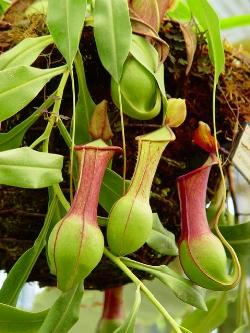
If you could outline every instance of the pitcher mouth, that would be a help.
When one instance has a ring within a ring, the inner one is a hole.
[[[205,163],[198,168],[187,173],[177,178],[177,182],[178,182],[188,177],[193,175],[194,174],[198,173],[203,170],[207,168],[209,168],[213,166],[214,165],[218,164],[218,160],[216,155],[214,154],[209,154],[209,156]]]
[[[79,151],[84,149],[87,150],[94,150],[111,151],[122,152],[122,148],[118,146],[108,146],[108,144],[105,148],[105,146],[101,147],[100,145],[100,147],[92,145],[82,144],[84,145],[75,145],[74,148],[75,151]]]

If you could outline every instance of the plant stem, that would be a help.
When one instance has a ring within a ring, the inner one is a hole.
[[[244,281],[246,281],[245,290],[246,306],[246,311],[249,325],[250,323],[250,302],[248,292],[247,283],[247,279]]]
[[[61,103],[64,89],[69,75],[69,73],[67,70],[63,75],[59,84],[57,91],[57,97],[58,97],[55,102],[54,105],[52,113],[46,128],[48,133],[48,137],[44,140],[43,145],[43,151],[44,151],[48,152],[49,140],[50,135],[54,125],[58,117],[60,110]]]
[[[65,210],[68,211],[70,207],[70,205],[68,201],[65,197],[59,185],[60,184],[54,184],[53,187],[54,192],[58,198]]]
[[[57,98],[54,102],[54,106],[47,125],[44,131],[30,146],[32,149],[42,142],[43,142],[43,147],[42,151],[44,152],[48,152],[49,138],[54,125],[58,117],[60,109],[63,92],[69,75],[69,71],[65,71],[62,77],[59,85],[57,89],[55,94],[52,94]],[[44,102],[43,105],[45,104]]]
[[[246,282],[246,275],[244,269],[242,271],[242,275],[241,280],[239,285],[238,294],[238,303],[236,317],[236,323],[237,327],[239,327],[243,324],[244,316],[244,310],[246,298],[245,297],[246,288],[245,290]]]
[[[179,326],[176,322],[162,305],[155,297],[147,287],[140,281],[124,263],[119,258],[115,256],[106,248],[104,250],[104,254],[115,264],[134,282],[137,286],[139,286],[144,293],[147,297],[155,306],[169,323],[173,328],[175,333],[182,333],[182,331]]]
[[[72,88],[72,102],[73,106],[72,117],[72,121],[71,125],[72,131],[72,136],[71,134],[72,142],[70,152],[70,198],[71,204],[73,201],[73,196],[74,198],[73,191],[73,175],[74,157],[74,153],[75,135],[75,92],[74,75],[72,67],[71,66],[70,72]]]
[[[218,141],[217,139],[216,116],[216,95],[217,81],[216,72],[215,72],[213,85],[212,106],[212,113],[213,127],[215,142],[216,155],[218,160],[218,164],[221,176],[221,178],[223,189],[223,197],[221,206],[218,211],[217,214],[214,227],[215,230],[217,235],[221,242],[226,248],[229,252],[232,258],[232,262],[234,269],[233,273],[232,278],[233,279],[232,284],[235,283],[235,286],[240,281],[241,273],[241,267],[237,256],[234,250],[231,246],[226,240],[221,233],[218,227],[218,224],[219,218],[221,214],[224,209],[224,204],[226,200],[226,186],[224,174],[222,165],[219,153]]]
[[[121,95],[121,93],[120,84],[118,84],[119,105],[120,113],[121,127],[122,133],[122,137],[123,155],[123,194],[125,194],[126,190],[126,171],[127,167],[126,162],[126,146],[125,131],[124,126],[123,109]]]

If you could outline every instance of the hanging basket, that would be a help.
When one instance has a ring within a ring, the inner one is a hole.
[[[179,204],[176,183],[177,178],[202,164],[208,155],[192,142],[193,133],[200,121],[206,122],[212,129],[212,98],[213,68],[210,62],[203,36],[198,36],[198,44],[190,71],[186,74],[188,64],[187,47],[182,28],[178,22],[165,21],[161,28],[160,35],[169,45],[170,52],[164,64],[166,90],[170,97],[185,98],[187,107],[187,117],[184,123],[174,130],[177,139],[169,145],[162,157],[154,179],[151,197],[152,210],[158,214],[163,225],[179,239]],[[20,255],[32,246],[43,224],[47,209],[48,197],[47,190],[33,190],[4,186],[0,186],[1,195],[0,206],[0,268],[9,271]],[[249,60],[229,46],[226,50],[226,63],[225,74],[221,76],[217,92],[216,107],[216,118],[219,144],[225,160],[224,169],[228,166],[227,154],[232,151],[237,133],[237,124],[250,119],[250,113],[247,104],[250,88],[244,81],[250,82],[250,71]],[[84,27],[80,48],[83,58],[87,83],[91,95],[95,103],[99,103],[104,99],[108,101],[109,109],[109,117],[114,135],[112,145],[122,146],[119,113],[110,96],[110,77],[101,64],[96,48],[92,27]],[[15,1],[3,18],[1,24],[3,32],[0,38],[0,51],[4,52],[26,37],[44,35],[47,30],[43,15],[34,15],[24,18],[23,13],[33,1]],[[160,127],[162,120],[160,116],[148,121],[134,120],[125,116],[125,123],[127,150],[127,179],[132,176],[136,160],[135,137],[149,132]],[[104,256],[101,262],[85,281],[85,288],[102,290],[110,287],[122,285],[130,281]],[[33,102],[18,114],[2,124],[2,131],[7,131],[31,114],[36,106],[42,104],[43,98],[55,90],[57,80],[52,80]],[[36,280],[42,285],[56,285],[56,280],[49,272],[44,251],[39,258],[29,277],[30,282]],[[154,265],[167,264],[173,257],[160,255],[145,244],[141,249],[129,256],[140,262]],[[69,152],[57,128],[55,128],[49,149],[50,152],[58,153],[65,156],[64,179],[68,179]],[[36,61],[34,66],[43,68],[64,62],[55,46],[49,46]],[[24,139],[23,145],[29,145],[42,133],[47,123],[48,110],[44,110],[43,115],[28,132]],[[66,87],[61,113],[65,126],[69,127],[72,112],[71,107],[71,87]],[[218,186],[219,173],[216,167],[212,170],[209,182],[208,199],[212,197]],[[122,160],[119,156],[114,158],[113,169],[122,175]],[[69,182],[65,181],[60,184],[66,197],[69,197]],[[148,274],[137,271],[138,278],[151,278]],[[104,210],[99,206],[99,215],[105,215]]]

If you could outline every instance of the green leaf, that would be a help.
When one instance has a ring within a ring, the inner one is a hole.
[[[224,69],[225,59],[224,54],[224,50],[221,38],[220,31],[220,22],[217,14],[211,6],[207,0],[202,0],[198,1],[194,0],[187,0],[187,4],[188,3],[193,14],[205,33],[207,38],[210,58],[214,65],[215,69],[215,83],[218,83],[218,79],[220,74]]]
[[[41,188],[50,186],[63,180],[61,172],[63,161],[63,156],[55,154],[40,152],[34,150],[28,147],[19,148],[0,152],[0,184],[26,188]]]
[[[207,302],[208,311],[206,312],[198,309],[192,312],[187,314],[184,318],[181,324],[191,331],[193,333],[211,333],[214,329],[218,327],[223,323],[227,316],[227,308],[228,304],[226,294],[224,293],[219,295],[216,299],[212,299]]]
[[[172,290],[176,297],[186,303],[194,306],[199,309],[205,310],[206,312],[207,307],[206,305],[202,294],[197,287],[193,285],[190,281],[180,276],[174,272],[172,271],[171,273],[171,269],[166,266],[162,266],[161,270],[159,269],[160,272],[155,274],[155,275],[160,281],[166,285]]]
[[[229,226],[220,226],[219,228],[223,236],[229,243],[234,249],[238,255],[249,256],[250,254],[250,222]]]
[[[7,133],[0,133],[0,151],[8,150],[9,149],[18,148],[21,144],[23,140],[24,136],[26,132],[41,115],[43,110],[51,106],[54,102],[54,97],[50,96],[34,113],[12,129]]]
[[[250,14],[244,14],[246,15],[233,16],[221,19],[220,21],[221,29],[230,29],[238,27],[250,25]]]
[[[40,69],[28,66],[20,66],[16,67],[10,68],[0,71],[0,107],[1,105],[0,121],[4,121],[19,111],[29,103],[35,97],[48,81],[54,77],[63,73],[65,69],[65,65],[60,67],[51,69]]]
[[[42,51],[49,45],[54,42],[51,36],[41,36],[43,37],[30,38],[26,38],[14,47],[0,56],[0,70],[21,65],[31,65],[37,58]]]
[[[153,224],[151,232],[147,241],[148,246],[155,250],[157,252],[163,255],[167,255],[176,256],[178,255],[178,247],[176,246],[174,234],[168,231],[168,230],[164,228],[159,219],[158,213],[154,213],[153,216]]]
[[[246,324],[244,325],[243,325],[239,327],[235,330],[234,329],[233,333],[249,333],[250,329],[250,326]]]
[[[45,318],[48,312],[49,311],[44,311],[36,313],[29,312],[18,309],[4,304],[0,304],[0,332],[3,333],[37,333],[37,332]]]
[[[80,53],[77,53],[75,60],[75,65],[78,81],[78,98],[76,106],[75,117],[75,144],[81,144],[89,142],[92,140],[88,130],[90,120],[96,105],[92,99],[87,86],[84,69],[83,61]]]
[[[10,0],[0,0],[0,17],[3,13],[4,15],[4,13],[10,5],[11,4]]]
[[[94,21],[94,35],[99,56],[103,65],[117,83],[119,82],[122,74],[123,65],[129,53],[132,33],[129,15],[128,4],[127,0],[99,0],[95,2]]]
[[[85,17],[86,7],[86,0],[76,0],[72,1],[68,0],[64,0],[59,3],[58,0],[49,0],[48,3],[48,8],[47,21],[49,30],[52,36],[57,47],[62,54],[66,60],[69,67],[71,67],[73,61],[78,49],[83,26]]]
[[[167,14],[168,14],[169,17],[176,21],[189,22],[191,21],[191,13],[189,8],[187,5],[185,0],[178,0],[180,1],[176,1],[176,5],[172,8],[174,9],[169,10]]]
[[[104,176],[100,192],[99,199],[100,205],[108,212],[110,211],[113,205],[123,194],[123,178],[111,169],[107,168]],[[130,182],[126,181],[126,188],[128,188],[129,183]]]
[[[135,293],[135,300],[132,308],[128,316],[120,327],[115,330],[114,333],[135,333],[135,328],[136,318],[141,302],[140,286],[138,286]]]
[[[49,312],[42,325],[38,332],[39,333],[65,333],[69,332],[70,328],[76,323],[79,317],[80,306],[83,294],[83,286],[82,281],[79,285],[72,289],[67,292],[61,294],[61,295],[56,301],[49,311]]]
[[[20,147],[21,144],[23,140],[23,138],[26,132],[30,127],[41,115],[41,111],[37,112],[36,112],[19,124],[12,129],[7,133],[0,133],[0,151],[2,151]]]
[[[198,288],[193,285],[190,280],[184,278],[168,267],[164,265],[157,266],[153,266],[140,263],[127,258],[122,258],[122,261],[129,267],[145,271],[151,274],[160,280],[164,284],[170,288],[177,298],[188,304],[192,305],[200,309],[205,310],[207,309],[204,299]]]
[[[57,206],[58,201],[57,197],[54,197],[50,205],[45,219],[44,224],[33,246],[24,253],[22,255],[17,261],[8,274],[6,279],[3,284],[2,288],[0,290],[0,302],[10,305],[15,305],[20,292],[30,273],[37,259],[45,245],[46,241],[46,237]]]
[[[70,148],[72,143],[71,137],[67,129],[63,123],[60,117],[58,120],[58,128],[60,132],[60,133],[64,140],[67,146]]]

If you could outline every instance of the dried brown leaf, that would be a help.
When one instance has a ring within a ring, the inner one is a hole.
[[[188,74],[190,70],[192,65],[195,52],[196,51],[197,41],[196,35],[192,28],[192,26],[193,25],[180,23],[180,28],[183,34],[184,40],[186,45],[187,61],[186,75]]]
[[[147,39],[156,49],[159,55],[160,64],[161,63],[165,61],[168,55],[169,51],[169,47],[167,43],[162,39],[161,39],[156,31],[150,26],[145,22],[139,19],[132,17],[131,19],[133,32],[143,36],[147,38]]]

